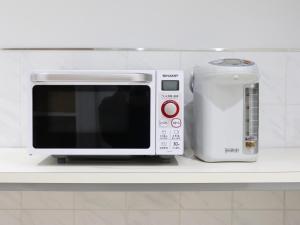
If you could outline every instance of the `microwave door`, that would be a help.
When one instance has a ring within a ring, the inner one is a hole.
[[[151,106],[150,89],[148,85],[115,85],[106,87],[104,86],[96,88],[100,91],[97,91],[97,123],[99,127],[98,139],[98,144],[104,147],[126,149],[146,149],[150,147],[150,136],[151,124],[150,126],[151,119],[150,104]]]
[[[150,86],[141,84],[137,85],[82,85],[73,84],[65,85],[59,84],[43,85],[35,85],[33,88],[33,146],[36,148],[78,148],[83,149],[87,148],[110,149],[146,149],[150,147],[151,112],[150,114],[151,96]]]
[[[93,90],[84,92],[77,91],[75,101],[77,115],[76,118],[76,132],[77,136],[76,141],[77,146],[84,146],[89,147],[97,146],[97,143],[100,142],[103,148],[109,148],[113,147],[101,136],[102,130],[102,126],[100,125],[101,121],[100,117],[99,110],[101,104],[105,99],[113,96],[113,92],[98,92],[96,87]],[[78,89],[82,89],[79,86]],[[94,135],[98,133],[100,135]]]
[[[88,146],[92,147],[97,145],[96,144],[97,140],[95,135],[90,135],[96,133],[98,129],[97,116],[96,103],[95,105],[96,97],[96,93],[92,90],[88,92],[83,92],[75,91],[75,96],[76,116],[76,120],[75,118],[76,124],[76,146],[84,146],[88,147]]]

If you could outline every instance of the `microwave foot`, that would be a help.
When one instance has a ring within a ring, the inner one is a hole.
[[[163,160],[170,160],[174,158],[174,156],[172,155],[159,155],[159,158]]]
[[[67,162],[67,157],[57,157],[57,163],[60,164],[66,164]]]

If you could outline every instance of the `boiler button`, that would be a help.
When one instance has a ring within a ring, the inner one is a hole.
[[[176,128],[182,127],[181,126],[181,120],[177,118],[176,118],[171,121],[171,125]]]
[[[160,127],[167,127],[168,125],[168,121],[163,119],[162,118],[159,122]]]

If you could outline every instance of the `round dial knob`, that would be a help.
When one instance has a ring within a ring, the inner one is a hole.
[[[172,118],[178,115],[179,111],[179,106],[177,102],[172,100],[168,100],[166,101],[162,104],[161,109],[163,115],[168,118]]]

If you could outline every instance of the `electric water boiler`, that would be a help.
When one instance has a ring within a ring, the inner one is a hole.
[[[196,157],[208,162],[229,161],[256,161],[258,153],[258,143],[259,139],[258,135],[259,121],[259,86],[258,82],[259,76],[257,67],[255,63],[248,60],[236,59],[221,59],[212,61],[203,66],[195,66],[191,82],[191,86],[194,96],[194,118],[193,147]]]

